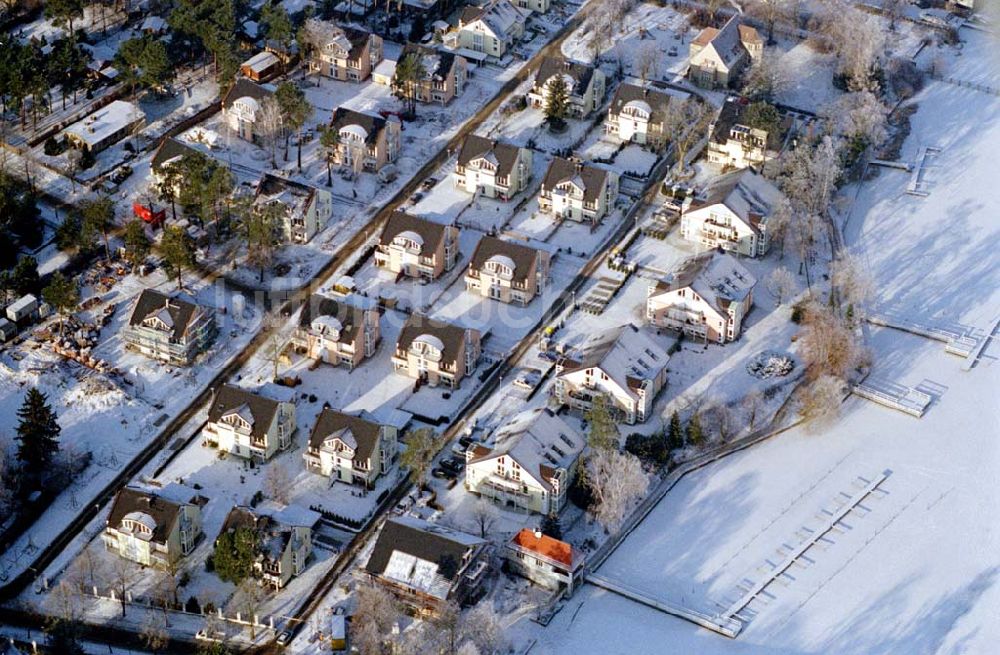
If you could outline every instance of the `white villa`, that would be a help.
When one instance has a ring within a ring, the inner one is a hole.
[[[739,13],[732,16],[721,29],[710,27],[704,28],[690,44],[688,77],[695,84],[708,89],[724,88],[730,85],[748,64],[762,57],[764,42],[755,28],[741,24]]]
[[[379,313],[374,303],[368,304],[353,296],[339,300],[318,294],[313,294],[303,307],[298,326],[292,336],[291,343],[297,351],[312,359],[333,365],[344,365],[352,370],[374,354],[381,339]]]
[[[651,325],[679,330],[691,336],[714,342],[725,343],[739,338],[743,320],[752,307],[756,278],[731,255],[711,251],[688,260],[680,270],[665,281],[654,283],[649,287],[646,305],[646,315]]]
[[[516,194],[526,189],[531,177],[533,152],[529,149],[475,135],[469,135],[464,141],[458,156],[454,176],[456,186],[464,189],[469,193],[477,193],[490,198],[499,198],[504,201],[510,200]]]
[[[417,380],[419,384],[434,386],[441,384],[456,389],[463,378],[474,371],[481,353],[481,333],[475,329],[431,319],[418,314],[411,314],[400,333],[392,359],[393,367],[396,372]]]
[[[273,98],[274,94],[270,87],[262,86],[246,78],[239,78],[229,90],[222,102],[222,112],[224,120],[229,127],[239,138],[252,143],[261,143],[260,130],[256,124],[261,112],[262,105],[268,98]]]
[[[607,398],[611,410],[618,420],[630,424],[646,421],[650,415],[655,397],[666,384],[666,366],[670,356],[650,336],[633,325],[628,324],[590,336],[577,351],[557,362],[553,393],[557,401],[578,410],[585,411],[591,408],[595,396],[602,395]]]
[[[465,277],[466,289],[474,294],[507,303],[527,304],[543,290],[549,274],[550,256],[549,252],[511,241],[507,241],[485,234],[479,241],[471,259]]]
[[[122,488],[114,498],[102,537],[105,547],[122,557],[143,565],[169,570],[180,560],[194,550],[202,535],[202,523],[201,508],[207,501],[179,485],[170,485],[164,489],[152,490],[130,486]]]
[[[292,578],[301,574],[304,570],[312,553],[312,535],[320,519],[320,513],[298,507],[277,505],[268,500],[255,507],[234,506],[224,520],[220,535],[242,529],[250,530],[255,536],[254,550],[252,554],[253,575],[261,585],[277,590],[284,588]]]
[[[726,100],[719,114],[709,129],[709,139],[706,150],[708,161],[726,167],[739,168],[758,167],[778,156],[785,138],[791,132],[792,120],[786,116],[777,130],[769,130],[748,125],[743,122],[744,111],[749,104],[744,98],[731,97]]]
[[[224,385],[216,391],[204,431],[207,439],[220,451],[262,463],[268,461],[275,453],[288,449],[297,428],[295,404],[287,400],[279,400],[232,385]]]
[[[569,95],[571,116],[577,118],[587,117],[601,106],[606,88],[606,79],[604,73],[598,68],[557,57],[546,57],[542,62],[536,75],[532,87],[527,96],[528,104],[536,109],[543,109],[547,103],[549,81],[560,75],[565,82]]]
[[[374,257],[377,266],[402,276],[433,280],[455,267],[458,257],[458,237],[459,231],[456,227],[435,222],[397,210],[388,219],[380,237]]]
[[[610,104],[605,124],[605,133],[624,142],[632,142],[642,145],[648,145],[655,149],[662,149],[670,141],[670,135],[666,133],[666,116],[672,97],[667,93],[622,82],[616,89]]]
[[[148,287],[140,293],[135,302],[127,325],[123,329],[122,339],[129,348],[146,356],[172,365],[189,366],[197,356],[211,345],[217,333],[214,311],[178,297],[164,294]]]
[[[307,243],[321,230],[326,226],[332,215],[332,196],[330,192],[307,184],[265,173],[258,184],[254,201],[254,209],[261,210],[267,207],[279,206],[279,229],[286,242],[301,244]]]
[[[325,407],[318,417],[311,434],[308,447],[303,456],[308,470],[330,478],[332,482],[338,481],[372,488],[378,477],[387,473],[391,468],[397,454],[398,431],[394,426],[380,424],[366,417],[337,411]]]
[[[565,504],[569,487],[576,474],[577,460],[587,444],[584,437],[548,408],[540,408],[521,412],[492,435],[492,445],[472,444],[466,453],[465,489],[508,508],[545,515],[559,512]]]
[[[685,200],[682,207],[681,234],[684,239],[698,243],[708,248],[720,248],[749,257],[765,255],[770,245],[767,224],[769,218],[782,202],[782,195],[776,187],[752,169],[744,169],[715,177],[702,192]]]
[[[550,164],[541,186],[538,202],[540,210],[559,218],[588,223],[595,225],[613,210],[618,195],[619,177],[615,172],[576,160],[572,160],[555,157]]]
[[[458,41],[460,47],[485,54],[494,59],[502,59],[518,40],[524,36],[526,15],[508,0],[491,0],[480,7],[467,5],[458,16]]]

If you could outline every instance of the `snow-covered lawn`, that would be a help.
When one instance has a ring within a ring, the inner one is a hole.
[[[961,359],[945,353],[940,343],[886,328],[871,329],[869,344],[874,354],[873,374],[926,390],[934,399],[925,417],[919,420],[856,397],[847,400],[835,425],[798,427],[756,447],[731,456],[684,478],[600,570],[659,597],[714,613],[743,594],[737,586],[757,581],[794,546],[824,525],[825,517],[858,490],[857,481],[888,472],[882,490],[844,521],[844,527],[807,552],[808,559],[766,589],[767,597],[749,605],[749,622],[737,640],[728,640],[591,586],[572,599],[547,629],[526,628],[524,634],[539,640],[532,652],[547,654],[656,653],[663,642],[682,652],[731,653],[988,653],[1000,634],[994,611],[1000,600],[1000,543],[993,526],[1000,510],[997,469],[1000,416],[995,398],[1000,378],[995,363],[1000,347],[992,340],[975,368],[964,372]],[[921,145],[941,146],[929,198],[904,195],[909,176],[889,171],[864,184],[846,226],[847,245],[864,260],[876,283],[876,302],[921,318],[956,321],[984,330],[998,315],[1000,284],[996,251],[998,200],[991,190],[991,157],[1000,142],[1000,112],[995,96],[934,82],[915,100],[920,104],[902,158],[912,159]],[[996,67],[986,76],[975,61],[968,75],[988,84],[1000,79]],[[965,49],[990,47],[986,35],[970,35]]]

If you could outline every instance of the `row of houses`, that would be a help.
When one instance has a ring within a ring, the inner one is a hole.
[[[210,500],[178,484],[172,484],[162,488],[127,486],[118,491],[111,505],[102,536],[104,547],[123,558],[145,566],[174,572],[182,559],[190,555],[204,539],[202,509]],[[305,569],[312,552],[312,536],[320,518],[319,514],[310,510],[264,502],[256,507],[234,506],[224,519],[219,535],[248,529],[253,537],[252,574],[262,586],[280,589]]]

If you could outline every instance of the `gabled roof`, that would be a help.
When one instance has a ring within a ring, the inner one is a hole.
[[[470,270],[481,271],[488,260],[498,256],[508,258],[514,265],[513,278],[515,282],[523,283],[536,269],[535,265],[539,258],[541,251],[522,244],[503,240],[495,236],[484,235],[479,241],[470,261]]]
[[[512,538],[511,543],[527,551],[538,554],[542,557],[560,564],[568,568],[572,568],[576,558],[573,547],[568,543],[543,534],[540,532],[536,532],[529,528],[524,528]]]
[[[449,582],[455,581],[464,560],[476,549],[485,544],[484,540],[465,533],[409,516],[387,519],[380,533],[365,568],[370,574],[390,577],[395,580],[406,583],[412,580],[411,585],[429,591],[430,583],[426,586],[419,584],[419,574],[402,581],[389,567],[394,553],[400,553],[430,564],[432,569],[431,576],[440,577]],[[449,559],[455,566],[444,566]]]
[[[138,326],[150,316],[156,314],[172,330],[174,339],[180,340],[185,334],[189,325],[193,320],[203,309],[197,305],[174,296],[169,296],[153,289],[144,289],[137,299],[129,319],[129,326]]]
[[[471,162],[481,158],[489,158],[497,165],[497,176],[506,177],[510,175],[522,149],[513,144],[500,142],[476,135],[468,135],[464,141],[458,155],[458,166],[468,166]]]
[[[726,207],[751,230],[758,234],[762,224],[781,200],[782,196],[780,191],[761,175],[750,169],[741,169],[714,178],[704,190],[692,200],[690,205],[685,209],[686,213],[721,203]]]
[[[366,309],[319,294],[313,294],[303,306],[299,322],[300,327],[308,330],[315,319],[319,317],[330,317],[336,319],[340,325],[338,342],[348,344],[357,342],[361,335],[361,331],[364,325],[364,314]]]
[[[627,83],[622,83],[617,87],[609,108],[609,115],[619,115],[626,105],[635,102],[645,103],[651,114],[650,123],[663,123],[671,98],[669,94],[651,89]]]
[[[492,447],[478,445],[470,463],[493,459],[502,455],[508,456],[517,462],[520,467],[545,486],[550,487],[549,481],[558,469],[570,469],[586,445],[585,438],[547,407],[520,412],[495,432]]]
[[[450,227],[443,224],[432,221],[401,211],[394,211],[390,216],[381,234],[379,244],[385,246],[391,244],[393,240],[403,232],[410,232],[420,237],[422,244],[422,254],[428,255],[437,251]]]
[[[525,21],[524,14],[508,0],[492,0],[480,7],[466,6],[460,14],[459,23],[463,26],[481,20],[493,35],[501,38],[507,36],[510,30],[516,23]]]
[[[310,524],[293,525],[282,520],[282,512],[269,512],[267,507],[261,505],[256,508],[241,506],[234,506],[227,515],[220,530],[219,535],[242,528],[252,530],[256,535],[256,556],[266,561],[279,562],[289,543],[296,539],[296,527],[313,527],[319,517],[317,513],[315,519]]]
[[[224,109],[228,109],[238,100],[245,97],[248,97],[260,102],[274,95],[273,91],[246,78],[239,78],[227,93],[223,100],[222,105]]]
[[[406,56],[414,55],[421,58],[425,73],[425,80],[444,80],[450,75],[453,69],[457,55],[448,51],[408,42],[404,47],[399,58],[400,63]]]
[[[163,165],[187,155],[199,155],[206,156],[202,152],[185,144],[173,137],[167,137],[162,140],[151,160],[151,169],[155,172],[159,170]]]
[[[731,255],[714,251],[709,251],[687,260],[680,269],[666,280],[656,284],[653,296],[689,288],[695,292],[710,306],[724,314],[732,302],[742,302],[751,292],[757,281],[755,277]]]
[[[576,371],[595,367],[600,369],[623,390],[632,390],[640,387],[645,380],[653,379],[666,367],[669,357],[665,350],[648,335],[632,324],[628,324],[591,335],[579,349],[579,353],[572,358],[563,361],[560,377]]]
[[[404,325],[397,342],[396,348],[399,352],[408,350],[413,341],[422,336],[426,336],[438,339],[443,347],[442,360],[446,363],[456,362],[461,346],[465,343],[467,333],[471,332],[478,333],[477,330],[441,321],[434,320],[418,314],[411,314]]]
[[[583,187],[584,201],[590,203],[595,202],[603,191],[608,175],[607,170],[589,164],[573,161],[559,157],[555,157],[550,164],[543,181],[543,189],[550,191],[563,182],[571,182],[578,186]]]
[[[353,27],[336,25],[324,22],[324,25],[328,26],[329,32],[323,36],[328,44],[335,43],[344,50],[347,51],[347,59],[353,61],[360,58],[372,35],[370,32]]]
[[[183,503],[165,498],[149,490],[128,486],[119,490],[113,501],[107,521],[107,526],[117,530],[120,526],[122,521],[126,516],[141,513],[150,517],[154,523],[151,541],[155,543],[165,544],[177,519]]]
[[[744,98],[731,97],[726,99],[721,110],[712,127],[711,142],[725,144],[728,140],[733,127],[740,124],[742,116],[749,103]],[[765,131],[767,140],[766,147],[770,150],[778,150],[781,146],[783,134],[791,127],[792,122],[790,118],[785,118],[781,124],[781,128],[777,131]]]
[[[583,96],[589,86],[595,69],[591,66],[559,57],[545,57],[542,61],[535,79],[535,88],[540,87],[556,74],[568,75],[575,83],[570,90],[571,95]]]
[[[734,14],[724,25],[721,29],[708,27],[701,31],[692,43],[701,47],[705,50],[713,49],[724,64],[729,68],[746,52],[743,42],[752,43],[760,43],[760,38],[755,29],[748,26],[742,26],[738,15]]]
[[[316,192],[316,188],[307,184],[278,176],[271,173],[264,173],[257,187],[255,195],[255,202],[270,201],[277,201],[289,208],[304,211],[312,200]]]
[[[385,128],[388,120],[378,115],[357,111],[343,107],[339,107],[334,112],[330,124],[332,128],[338,131],[348,126],[356,125],[362,128],[366,134],[366,143],[373,144],[377,141],[378,136]]]
[[[220,387],[216,393],[209,411],[209,423],[217,423],[224,417],[236,412],[251,424],[251,435],[259,439],[264,439],[280,407],[280,401],[265,396],[236,386],[227,384]]]
[[[354,460],[362,462],[370,458],[378,445],[381,432],[381,425],[358,416],[337,411],[330,408],[324,408],[318,417],[310,437],[309,446],[319,449],[328,438],[337,437],[352,447],[354,451]]]

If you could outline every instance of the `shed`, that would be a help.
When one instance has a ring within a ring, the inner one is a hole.
[[[29,294],[22,297],[10,305],[6,309],[6,316],[11,322],[18,323],[32,317],[38,309],[38,302],[36,296]]]
[[[18,331],[16,326],[8,320],[4,318],[0,318],[0,343],[6,342],[13,338],[17,333]]]
[[[341,650],[345,650],[347,646],[347,630],[346,617],[342,614],[334,614],[330,620],[330,648],[335,651]]]

